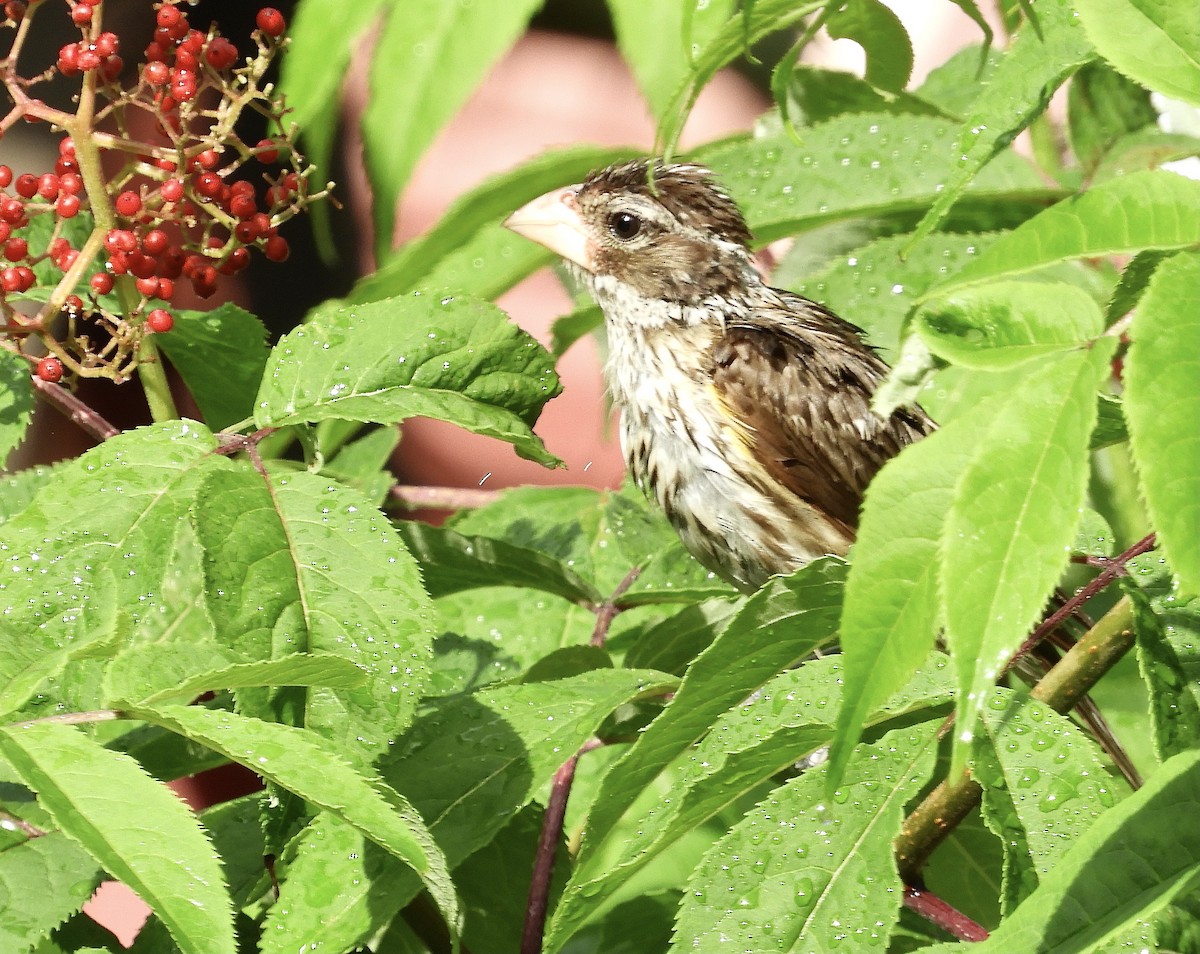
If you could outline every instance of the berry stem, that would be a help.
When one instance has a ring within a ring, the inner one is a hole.
[[[66,417],[100,442],[119,434],[119,430],[68,389],[35,376],[31,380],[34,388],[39,395]]]

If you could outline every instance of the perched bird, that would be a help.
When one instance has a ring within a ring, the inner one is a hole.
[[[870,410],[871,396],[888,372],[857,328],[810,300],[766,285],[751,262],[750,234],[740,210],[701,165],[634,161],[595,171],[580,184],[548,193],[517,210],[505,225],[554,251],[574,265],[604,312],[609,348],[605,372],[612,398],[621,411],[621,445],[632,478],[659,504],[687,547],[702,563],[742,589],[754,589],[771,575],[790,571],[822,555],[844,553],[854,539],[862,496],[869,481],[887,460],[934,427],[921,409],[899,409],[884,421]]]

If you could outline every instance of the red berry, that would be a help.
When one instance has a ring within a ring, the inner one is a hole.
[[[118,214],[126,218],[132,218],[138,214],[142,207],[142,201],[140,197],[137,193],[130,191],[124,191],[118,195],[114,201],[114,206]]]
[[[194,71],[182,68],[177,68],[171,72],[170,89],[172,97],[179,102],[190,101],[197,93],[197,81]]]
[[[52,200],[57,197],[60,191],[61,187],[60,177],[52,173],[46,173],[39,177],[37,187],[37,194],[48,200]]]
[[[155,41],[148,44],[144,52],[143,56],[147,64],[159,62],[164,62],[166,55],[166,44]],[[166,74],[161,82],[166,83]]]
[[[28,290],[34,284],[35,278],[33,270],[26,266],[16,266],[0,269],[0,289],[7,293],[20,293]]]
[[[199,66],[199,59],[194,53],[181,47],[176,51],[175,66],[177,69],[181,69],[193,72],[197,70]]]
[[[278,9],[270,7],[264,7],[257,12],[256,19],[256,24],[259,30],[270,37],[279,37],[285,32],[286,26],[285,19]]]
[[[94,50],[102,57],[110,57],[118,52],[119,48],[119,40],[116,34],[107,31],[99,34],[94,42]]]
[[[12,226],[7,222],[0,220],[0,242],[6,242],[11,235],[12,231]]]
[[[170,301],[173,297],[174,293],[174,281],[170,278],[162,277],[158,279],[159,285],[158,297],[164,300]]]
[[[6,196],[0,196],[0,219],[17,228],[24,226],[27,222],[23,204],[19,200]]]
[[[147,63],[143,71],[143,77],[146,82],[154,86],[161,86],[167,83],[170,75],[170,71],[166,63],[159,60],[154,60]]]
[[[5,243],[3,253],[4,258],[12,262],[17,262],[26,258],[28,253],[28,244],[25,238],[9,238]]]
[[[105,236],[104,243],[106,250],[110,253],[134,251],[137,247],[137,240],[132,231],[121,229],[111,229]]]
[[[24,17],[27,7],[25,0],[8,0],[4,5],[4,13],[7,18],[15,24],[20,22]]]
[[[139,293],[147,298],[152,298],[158,296],[159,290],[159,279],[155,277],[150,277],[146,278],[137,278],[135,285]]]
[[[0,189],[7,188],[11,183],[13,179],[13,173],[10,167],[6,165],[0,165]]]
[[[100,71],[103,78],[106,82],[115,82],[120,76],[124,67],[124,61],[120,56],[115,54],[107,57],[101,63]]]
[[[14,188],[18,195],[26,199],[30,199],[37,193],[38,185],[38,178],[32,175],[27,173],[18,176],[15,182]]]
[[[203,172],[193,178],[193,187],[198,194],[209,199],[216,198],[220,193],[223,184],[219,176],[212,172]]]
[[[235,45],[225,38],[217,36],[210,42],[204,54],[207,61],[214,70],[224,70],[233,66],[238,61],[238,51]]]
[[[205,34],[197,30],[193,30],[181,31],[176,38],[181,39],[180,46],[180,51],[191,55],[195,57],[199,55],[203,49],[207,38]]]
[[[164,29],[169,29],[184,19],[184,15],[175,5],[165,4],[156,12],[156,22],[158,26]]]
[[[78,68],[82,71],[86,72],[98,69],[102,61],[102,57],[93,49],[83,48],[78,51]]]
[[[91,22],[93,13],[92,5],[86,3],[77,3],[71,13],[72,21],[77,25],[85,25]]]
[[[145,234],[142,239],[142,249],[148,255],[156,257],[160,256],[165,252],[169,245],[169,239],[166,233],[160,229],[153,229]]]
[[[69,172],[59,176],[59,189],[61,193],[76,195],[83,189],[83,181],[79,173]]]
[[[90,280],[90,286],[97,295],[107,295],[112,291],[114,282],[113,277],[105,272],[97,272]]]
[[[150,331],[157,333],[165,333],[173,329],[174,321],[173,317],[170,312],[160,308],[151,310],[146,318],[146,324]]]
[[[82,202],[76,194],[64,193],[59,196],[55,202],[55,210],[60,219],[70,219],[75,217],[78,213]]]
[[[267,239],[263,247],[263,253],[269,260],[277,262],[283,262],[289,257],[290,249],[286,240],[281,236],[276,235]]]
[[[255,215],[258,210],[254,197],[252,195],[236,194],[231,196],[229,207],[230,213],[239,219],[248,219]]]
[[[72,155],[71,157],[61,157],[55,162],[54,171],[60,178],[70,173],[78,173],[79,170],[78,163]]]
[[[207,171],[213,171],[219,164],[220,160],[220,156],[215,149],[210,148],[202,151],[193,158],[194,167]]]
[[[76,295],[72,294],[67,296],[64,301],[64,307],[73,312],[80,312],[83,307],[82,299]]]
[[[277,145],[273,140],[268,138],[260,140],[255,147],[258,159],[265,164],[273,164],[277,162],[279,157],[279,151]]]
[[[72,43],[61,47],[58,54],[56,65],[60,73],[65,76],[75,76],[79,71],[79,50],[77,45]]]
[[[44,381],[51,383],[59,382],[63,375],[63,366],[61,362],[57,357],[51,356],[45,356],[38,361],[36,368],[36,373],[37,377]]]
[[[178,179],[169,179],[163,182],[160,188],[160,192],[164,201],[172,203],[178,202],[184,195],[184,185],[182,181]]]

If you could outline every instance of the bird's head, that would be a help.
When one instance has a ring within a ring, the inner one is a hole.
[[[515,211],[504,223],[509,229],[546,247],[578,266],[594,289],[618,283],[643,298],[691,306],[742,290],[755,274],[749,260],[750,234],[739,208],[715,182],[707,169],[697,165],[652,163],[642,160],[606,167],[588,176],[582,183],[549,192]]]

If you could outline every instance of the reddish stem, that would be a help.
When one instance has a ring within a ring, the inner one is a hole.
[[[903,901],[904,905],[915,913],[961,940],[976,942],[986,940],[989,935],[983,927],[932,893],[905,885]]]

